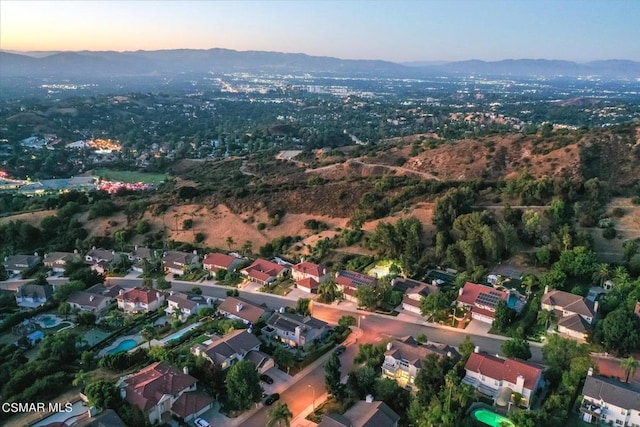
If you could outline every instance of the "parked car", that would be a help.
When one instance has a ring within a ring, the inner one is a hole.
[[[338,345],[334,350],[337,355],[342,354],[346,349],[347,348],[343,345]]]
[[[265,401],[264,404],[268,406],[272,405],[272,404],[278,400],[279,400],[280,396],[278,393],[272,393],[274,394],[269,395]]]
[[[194,422],[197,427],[210,427],[210,424],[205,420],[201,418],[197,418]]]
[[[259,376],[260,380],[267,384],[273,384],[274,380],[269,376],[265,374],[263,374]]]

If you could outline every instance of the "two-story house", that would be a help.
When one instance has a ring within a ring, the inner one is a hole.
[[[144,264],[145,260],[150,260],[156,256],[156,251],[147,247],[140,247],[136,245],[131,253],[127,254],[129,260],[132,264],[132,269],[139,273],[144,273]]]
[[[356,293],[359,286],[366,286],[375,287],[377,282],[375,277],[352,271],[345,270],[336,271],[335,282],[338,288],[342,293],[345,299],[352,302],[357,302]]]
[[[384,361],[382,367],[382,376],[396,381],[403,387],[414,387],[414,382],[417,375],[423,365],[424,360],[430,355],[434,355],[439,358],[447,357],[451,359],[453,366],[460,358],[460,354],[452,347],[444,344],[433,342],[428,342],[422,345],[417,342],[412,336],[407,336],[400,339],[394,339],[388,343]]]
[[[607,424],[618,426],[625,426],[640,427],[640,388],[636,384],[624,383],[614,379],[593,375],[593,369],[590,368],[582,390],[583,399],[580,408],[584,422],[602,425]]]
[[[546,287],[545,292],[541,300],[541,309],[553,311],[558,327],[558,332],[560,333],[579,340],[586,340],[588,332],[595,320],[598,308],[598,302],[589,300],[581,296],[558,290],[550,290]]]
[[[196,391],[196,379],[188,374],[187,368],[181,371],[171,366],[161,362],[156,362],[133,375],[121,378],[118,383],[122,397],[130,404],[139,408],[148,418],[151,424],[166,422],[170,422],[172,414],[177,415],[185,421],[190,420],[211,408],[213,402],[211,398],[204,393]]]
[[[241,360],[247,359],[253,361],[257,358],[252,356],[253,353],[258,353],[260,366],[256,365],[257,370],[261,373],[274,366],[272,360],[268,363],[269,357],[259,351],[261,341],[251,333],[246,330],[239,329],[230,333],[221,338],[213,337],[209,345],[201,344],[195,345],[191,350],[194,355],[203,357],[220,367],[222,370],[226,370],[234,364]]]
[[[116,297],[118,308],[122,309],[126,314],[145,313],[156,310],[165,302],[165,294],[154,289],[136,288],[120,291],[119,295]]]
[[[282,265],[260,258],[258,258],[249,266],[241,270],[241,273],[249,280],[264,286],[265,285],[271,283],[285,274],[288,270],[288,268]]]
[[[16,291],[16,302],[19,307],[34,308],[44,305],[53,295],[53,288],[50,284],[40,285],[33,283],[28,283],[19,287]]]
[[[335,413],[330,413],[324,416],[322,421],[317,427],[397,427],[401,417],[385,403],[381,401],[374,401],[372,395],[367,395],[365,401],[358,401],[342,415]]]
[[[520,403],[530,408],[532,397],[544,384],[542,367],[531,364],[518,360],[493,356],[481,352],[476,351],[470,356],[465,366],[466,374],[462,381],[470,385],[483,394],[493,398],[495,403],[501,406],[508,405],[513,393],[519,393],[522,398]]]
[[[260,319],[265,318],[270,311],[266,307],[266,305],[257,305],[245,299],[238,297],[227,297],[217,308],[218,312],[231,319],[237,319],[242,321],[248,325],[255,325]]]
[[[67,300],[72,308],[87,312],[90,312],[98,316],[108,308],[111,302],[111,298],[101,295],[84,291],[78,291],[70,295]]]
[[[399,277],[392,279],[391,283],[394,290],[397,290],[403,293],[402,308],[407,311],[412,312],[417,314],[421,314],[421,301],[427,296],[432,293],[439,292],[439,287],[435,284],[429,284],[411,279]]]
[[[165,272],[180,276],[185,274],[191,270],[199,267],[199,262],[200,258],[195,250],[191,253],[178,251],[169,251],[165,253],[162,260]]]
[[[41,258],[37,252],[32,255],[13,255],[5,257],[3,264],[6,270],[10,274],[21,274],[21,273],[37,266],[41,262]]]
[[[68,252],[57,252],[45,253],[43,261],[44,265],[49,268],[55,273],[64,273],[66,266],[68,262],[77,262],[82,259],[77,250],[72,253]]]
[[[457,305],[468,308],[471,312],[472,319],[478,320],[482,322],[492,324],[495,317],[496,306],[500,300],[508,301],[509,295],[509,291],[495,289],[491,287],[468,282],[459,291],[458,297],[456,301]]]
[[[170,295],[167,299],[167,307],[165,311],[168,315],[175,316],[184,322],[189,316],[196,315],[201,308],[209,307],[213,307],[213,301],[211,297],[205,297],[198,295],[189,295],[171,291]]]
[[[203,262],[203,268],[208,271],[215,272],[222,270],[233,271],[241,264],[243,260],[234,256],[222,253],[209,253],[204,257]]]
[[[98,248],[93,247],[92,249],[88,251],[84,258],[85,263],[89,265],[91,269],[103,275],[107,271],[120,260],[121,255],[115,251]]]
[[[310,293],[316,293],[320,284],[325,282],[330,279],[330,275],[324,266],[306,261],[302,261],[292,267],[292,277],[296,283],[296,287],[301,290]]]
[[[280,341],[293,347],[302,347],[320,338],[327,333],[328,327],[327,323],[318,319],[308,316],[303,316],[296,314],[284,312],[284,311],[275,312],[267,321],[266,326],[262,328],[262,333],[267,337]]]

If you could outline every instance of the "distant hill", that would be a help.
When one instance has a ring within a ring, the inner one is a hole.
[[[110,77],[155,75],[185,73],[232,72],[237,71],[287,73],[325,73],[346,75],[413,77],[454,74],[468,74],[506,76],[544,76],[548,77],[567,76],[599,76],[605,78],[640,79],[640,62],[624,60],[612,60],[596,61],[582,64],[566,61],[535,59],[508,60],[489,62],[476,60],[446,63],[432,62],[418,62],[402,64],[378,60],[352,60],[287,53],[256,51],[239,51],[215,48],[206,50],[196,49],[186,49],[122,52],[104,51],[54,52],[47,56],[42,52],[19,54],[12,52],[0,52],[0,76],[5,77]]]

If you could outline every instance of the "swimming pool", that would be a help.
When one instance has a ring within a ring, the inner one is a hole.
[[[127,351],[133,348],[138,344],[136,340],[130,339],[126,339],[119,343],[118,346],[108,351],[107,350],[107,354],[112,355],[122,352]]]
[[[484,424],[493,427],[516,427],[509,419],[495,413],[487,409],[481,408],[482,409],[477,409],[472,412],[472,417]]]
[[[37,320],[41,327],[46,328],[51,328],[58,325],[58,324],[63,320],[58,317],[54,315],[41,315]]]

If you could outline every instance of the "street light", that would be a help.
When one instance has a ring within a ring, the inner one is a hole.
[[[308,388],[312,388],[313,397],[312,406],[313,412],[315,415],[315,388],[311,385],[309,383]]]

